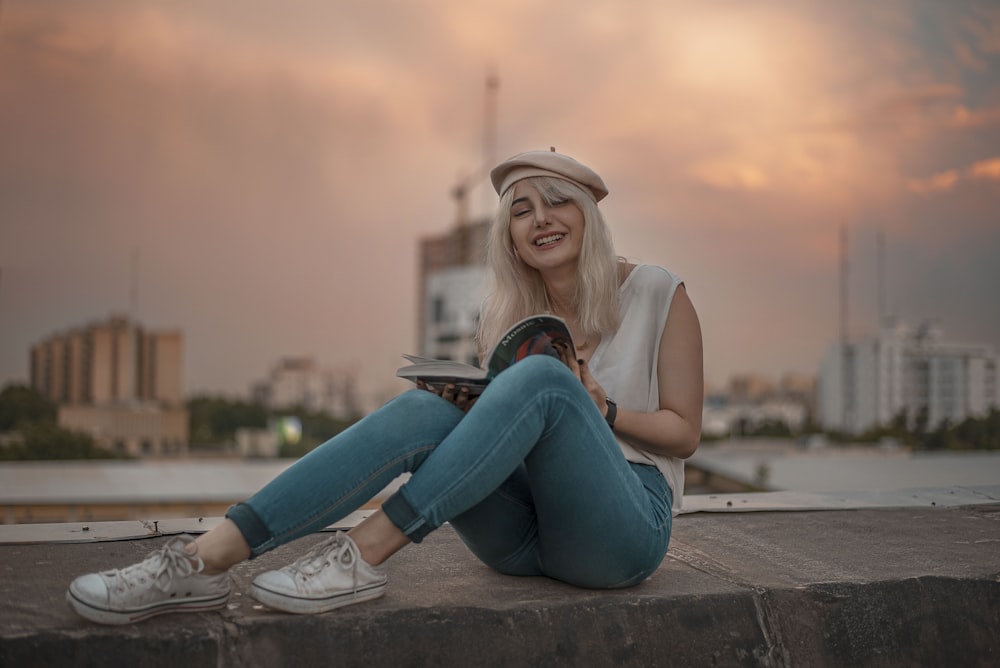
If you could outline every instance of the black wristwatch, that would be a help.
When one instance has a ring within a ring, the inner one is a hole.
[[[614,400],[609,397],[606,397],[607,411],[605,418],[609,427],[613,430],[615,421],[617,416],[617,405]]]

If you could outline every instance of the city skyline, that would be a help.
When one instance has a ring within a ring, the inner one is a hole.
[[[5,1],[0,9],[0,360],[0,384],[26,379],[30,344],[54,331],[124,312],[150,327],[179,327],[186,333],[184,391],[245,395],[276,358],[308,354],[326,365],[360,364],[359,380],[366,394],[407,387],[392,377],[404,353],[416,351],[416,266],[419,238],[448,231],[457,216],[450,190],[483,162],[484,82],[489,71],[498,78],[497,157],[552,145],[595,167],[611,188],[604,207],[619,252],[631,260],[664,265],[684,277],[703,323],[707,382],[717,388],[738,374],[817,373],[826,347],[839,337],[839,234],[848,228],[849,331],[855,338],[876,332],[881,288],[886,312],[915,324],[936,318],[949,339],[1000,345],[1000,314],[993,293],[1000,280],[1000,10],[987,1],[898,0],[869,7],[786,1],[684,3],[637,0],[626,13],[615,3],[532,4],[432,2],[419,8],[391,3],[303,3],[293,13],[275,2],[149,5],[109,0],[92,3]],[[482,216],[496,196],[483,183],[469,194],[472,211]],[[884,284],[878,285],[877,238],[884,238]]]

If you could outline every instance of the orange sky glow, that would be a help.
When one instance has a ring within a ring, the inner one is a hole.
[[[603,207],[621,256],[662,265],[684,276],[703,323],[709,386],[721,388],[734,373],[815,374],[826,346],[838,337],[839,227],[849,228],[850,333],[860,338],[877,330],[876,237],[885,238],[887,311],[914,324],[935,318],[950,339],[1000,345],[1000,312],[994,292],[1000,284],[1000,7],[988,0],[888,0],[877,3],[833,3],[811,0],[614,2],[590,0],[393,3],[229,1],[152,3],[7,0],[0,7],[0,383],[27,378],[29,345],[49,334],[129,309],[131,258],[139,257],[137,318],[148,327],[183,328],[187,392],[242,394],[283,355],[312,355],[324,365],[357,368],[366,394],[381,398],[407,386],[392,377],[401,353],[415,351],[416,244],[419,237],[449,230],[457,215],[450,188],[482,165],[486,73],[499,76],[496,134],[497,157],[553,145],[597,169],[611,188]],[[496,196],[483,184],[471,192],[471,212],[484,216]]]

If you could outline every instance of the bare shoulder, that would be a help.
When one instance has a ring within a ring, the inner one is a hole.
[[[638,265],[626,261],[618,262],[618,274],[619,285],[623,284],[625,281],[636,267]]]

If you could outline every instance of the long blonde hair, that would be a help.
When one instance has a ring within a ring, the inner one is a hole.
[[[619,326],[619,280],[618,263],[623,261],[615,255],[611,233],[596,202],[578,186],[566,180],[553,177],[539,176],[525,179],[536,189],[547,205],[569,200],[576,204],[583,213],[584,227],[575,294],[571,305],[585,337],[596,338],[613,332]],[[510,213],[514,188],[509,188],[501,197],[487,238],[486,259],[490,274],[489,289],[482,308],[477,335],[477,342],[481,354],[488,352],[512,324],[533,314],[553,312],[553,306],[538,271],[525,263],[515,254],[510,233]]]

